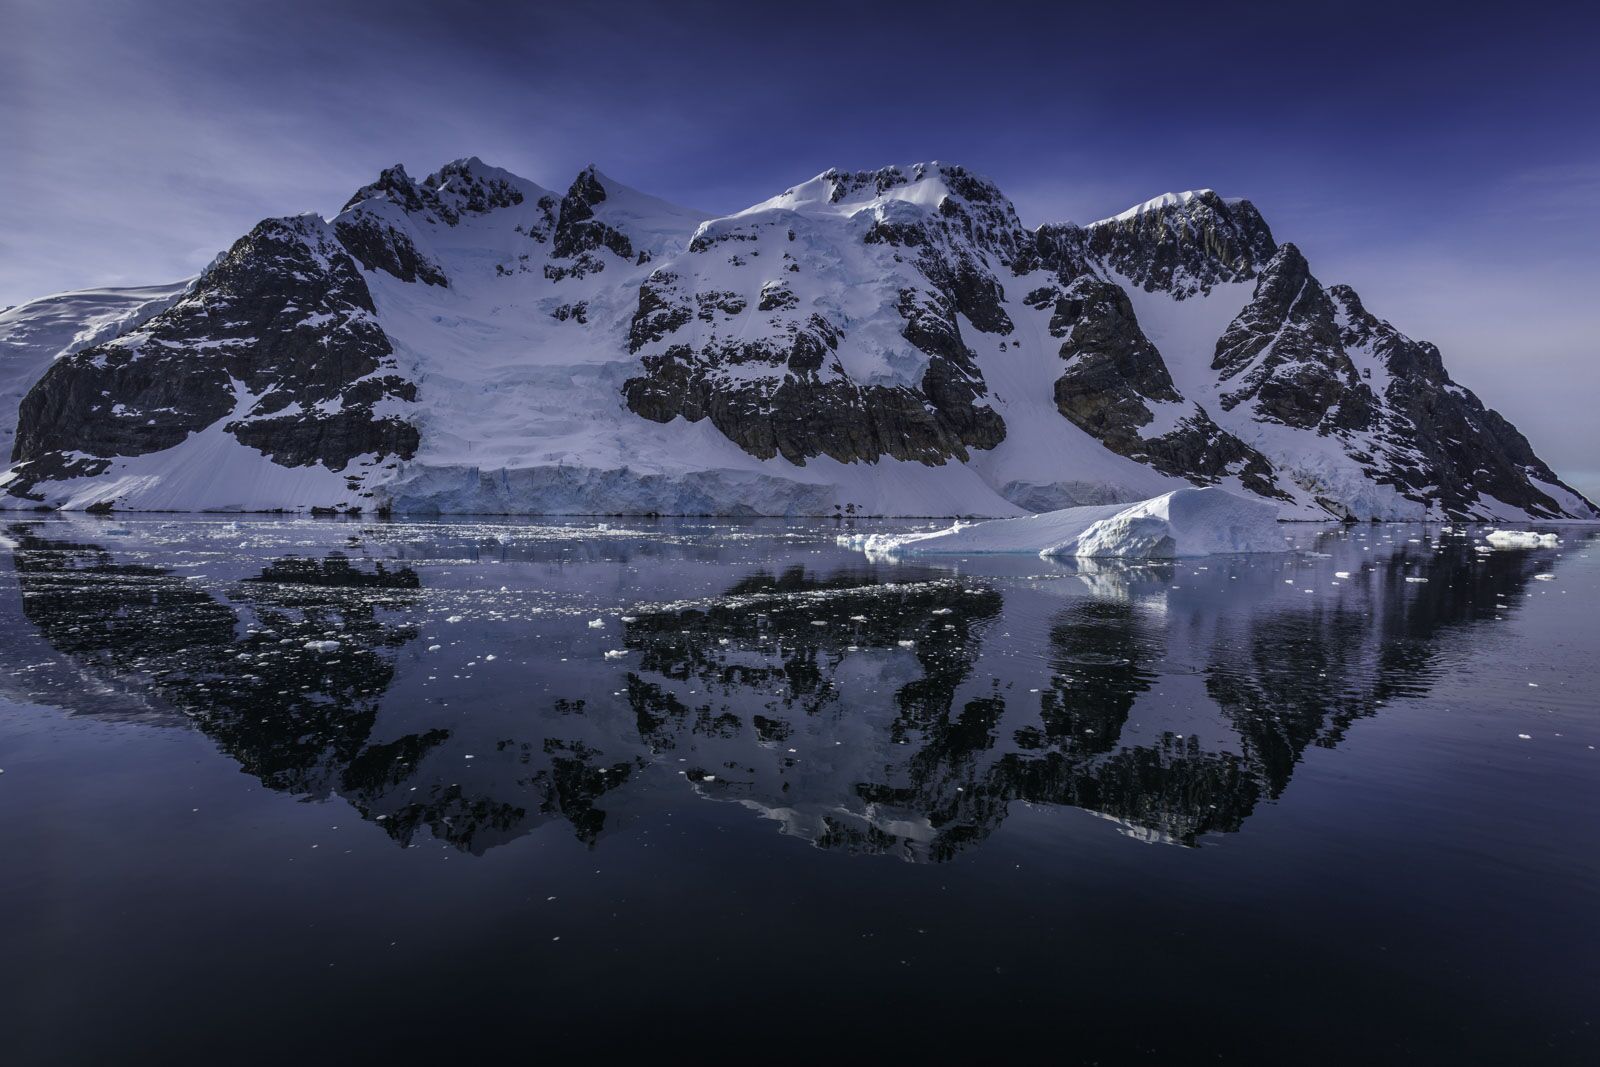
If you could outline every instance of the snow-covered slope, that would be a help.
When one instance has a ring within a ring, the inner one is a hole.
[[[1162,196],[1100,223],[1024,229],[1001,191],[963,167],[934,163],[854,173],[829,171],[746,210],[716,219],[660,201],[587,167],[560,193],[474,159],[456,161],[418,182],[397,165],[354,194],[337,216],[265,220],[168,306],[72,343],[73,355],[5,365],[33,385],[17,417],[17,461],[3,477],[9,506],[205,509],[319,508],[428,512],[1006,515],[1146,499],[1196,483],[1271,499],[1285,517],[1593,517],[1593,506],[1558,481],[1514,430],[1446,376],[1436,353],[1369,315],[1347,288],[1322,289],[1292,245],[1279,246],[1252,205],[1204,191]]]

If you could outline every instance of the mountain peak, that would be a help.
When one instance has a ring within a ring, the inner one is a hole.
[[[1114,215],[1091,224],[1093,226],[1130,221],[1144,215],[1157,213],[1198,203],[1210,206],[1239,204],[1246,202],[1236,198],[1222,198],[1210,187],[1179,192],[1166,192]]]
[[[835,214],[852,215],[864,210],[896,209],[902,204],[937,212],[946,198],[961,202],[998,206],[1010,213],[1010,204],[993,182],[959,165],[930,161],[901,166],[891,165],[872,170],[845,171],[833,167],[780,194],[736,214],[741,216],[783,209],[803,214]]]
[[[377,180],[358,189],[344,204],[340,211],[348,210],[360,202],[375,198],[384,198],[396,203],[406,210],[420,210],[423,206],[421,193],[415,181],[410,176],[402,163],[396,163],[381,171]]]
[[[419,183],[399,163],[383,170],[377,180],[359,189],[343,206],[341,214],[367,201],[380,200],[394,204],[407,214],[456,226],[462,214],[483,214],[496,209],[522,203],[524,199],[538,199],[547,193],[539,186],[509,171],[486,164],[474,155],[446,163]]]
[[[707,215],[662,200],[611,179],[591,163],[579,172],[560,203],[555,248],[557,256],[570,257],[605,246],[622,258],[643,261],[672,247],[681,247]]]

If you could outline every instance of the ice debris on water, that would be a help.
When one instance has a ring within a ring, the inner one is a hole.
[[[627,655],[627,650],[615,649],[604,651],[604,658],[608,660],[620,659]]]
[[[1557,535],[1550,533],[1541,534],[1533,531],[1491,530],[1484,539],[1495,548],[1525,548],[1554,547],[1560,543]]]
[[[604,627],[604,620],[599,618],[588,621],[588,628],[593,629],[599,629]]]
[[[323,652],[337,651],[340,647],[339,641],[325,640],[313,640],[305,643],[303,647],[308,650]]]

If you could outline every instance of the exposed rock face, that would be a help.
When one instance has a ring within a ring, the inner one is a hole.
[[[1250,279],[1278,250],[1270,230],[1254,206],[1245,200],[1225,200],[1209,189],[1192,193],[1170,194],[1088,228],[1085,252],[1147,291],[1163,290],[1178,298],[1208,293],[1215,284]]]
[[[1272,258],[1259,278],[1253,299],[1220,337],[1212,364],[1225,387],[1220,403],[1227,410],[1252,400],[1258,417],[1302,428],[1324,427],[1328,431],[1369,429],[1377,401],[1341,345],[1334,304],[1311,274],[1304,258],[1293,244],[1287,244]]]
[[[575,257],[604,246],[627,260],[635,255],[631,242],[625,233],[595,218],[594,207],[606,200],[607,193],[592,166],[580,173],[561,202],[558,221],[555,231],[554,254],[560,257]]]
[[[630,334],[630,349],[641,354],[644,372],[623,386],[631,410],[656,422],[706,419],[752,455],[803,464],[813,456],[872,463],[885,456],[935,465],[969,458],[969,449],[991,449],[1005,439],[1004,421],[984,400],[988,390],[959,323],[963,315],[977,330],[1004,335],[1013,331],[998,273],[1028,241],[1007,201],[989,184],[956,167],[825,174],[816,179],[830,205],[842,205],[837,218],[770,212],[708,224],[697,234],[684,263],[655,271],[642,287]],[[899,315],[898,355],[907,369],[876,382],[854,376],[837,354],[850,321],[826,287],[836,271],[833,231],[843,227],[861,232],[862,251],[897,283],[892,296],[883,282],[882,301]],[[906,202],[880,198],[898,189],[938,181],[942,190],[935,212],[903,210]],[[751,329],[751,304],[760,326]]]
[[[441,267],[421,255],[408,235],[371,214],[362,213],[351,219],[340,219],[335,226],[339,242],[368,270],[382,270],[404,281],[421,281],[431,285],[448,286],[448,279]]]
[[[1378,424],[1374,479],[1394,483],[1413,498],[1427,501],[1447,513],[1462,514],[1482,493],[1535,515],[1558,517],[1569,512],[1547,489],[1534,484],[1534,480],[1572,492],[1534,452],[1526,438],[1498,413],[1485,407],[1475,394],[1451,380],[1435,345],[1412,340],[1367,312],[1356,295],[1348,286],[1334,286],[1329,292],[1339,311],[1341,347],[1371,353],[1390,375]]]
[[[189,287],[188,281],[168,285],[96,289],[49,295],[0,312],[0,461],[12,457],[18,411],[22,399],[56,359],[109,340],[138,327],[179,301]]]
[[[286,467],[317,463],[341,471],[357,456],[411,456],[417,445],[417,430],[399,417],[374,412],[381,401],[414,401],[415,385],[395,373],[391,347],[380,326],[361,274],[327,225],[314,217],[266,220],[233,247],[181,301],[137,330],[55,362],[23,401],[15,450],[21,488],[41,478],[90,475],[106,469],[109,457],[135,456],[169,449],[222,419],[228,433]]]
[[[1029,305],[1051,308],[1049,334],[1064,339],[1058,355],[1068,364],[1055,385],[1055,402],[1062,415],[1118,453],[1147,463],[1164,473],[1185,477],[1202,484],[1214,484],[1228,475],[1237,475],[1246,487],[1264,496],[1288,498],[1276,485],[1271,464],[1255,450],[1217,426],[1203,408],[1183,401],[1159,352],[1141,330],[1126,292],[1118,285],[1081,275],[1064,291],[1049,286],[1028,294]],[[1181,414],[1172,429],[1146,437],[1139,432],[1155,420],[1151,405],[1180,405]]]
[[[623,389],[630,408],[647,419],[664,423],[681,416],[692,422],[707,419],[740,447],[763,459],[779,455],[798,465],[821,454],[846,462],[884,457],[938,464],[953,456],[966,459],[966,447],[993,447],[1005,432],[993,410],[973,406],[982,389],[961,348],[955,357],[930,361],[919,391],[904,387],[861,386],[849,380],[834,355],[840,335],[826,319],[816,316],[794,327],[787,346],[755,342],[694,351],[680,344],[643,358],[646,375],[628,380]],[[685,304],[664,304],[658,277],[641,289],[641,306],[632,331],[641,348],[669,332],[663,325],[687,323],[694,315]],[[728,389],[719,373],[736,374],[746,367],[781,369],[782,379],[741,389]]]
[[[1059,354],[1068,366],[1055,385],[1055,400],[1062,413],[1079,426],[1098,436],[1148,424],[1153,417],[1146,400],[1176,402],[1181,400],[1159,351],[1142,333],[1126,293],[1117,285],[1083,276],[1054,299],[1049,329],[1052,336],[1064,339]]]

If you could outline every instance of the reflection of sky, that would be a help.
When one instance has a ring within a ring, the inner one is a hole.
[[[1014,10],[893,6],[864,19],[859,4],[756,5],[678,4],[535,5],[287,0],[281,4],[12,0],[0,40],[0,305],[75,286],[161,282],[192,273],[262,216],[332,210],[382,166],[403,160],[416,174],[472,153],[560,190],[587,161],[654,193],[710,211],[735,211],[830,166],[855,168],[933,158],[961,161],[996,179],[1029,222],[1100,217],[1162,191],[1205,186],[1256,200],[1281,238],[1301,244],[1322,279],[1354,283],[1375,313],[1442,345],[1456,374],[1519,424],[1557,469],[1594,494],[1600,487],[1600,440],[1587,406],[1600,387],[1588,286],[1596,275],[1599,175],[1591,52],[1600,17],[1591,6],[1520,20],[1356,2],[1332,15],[1316,6],[1141,5],[1135,19],[1114,5]]]

